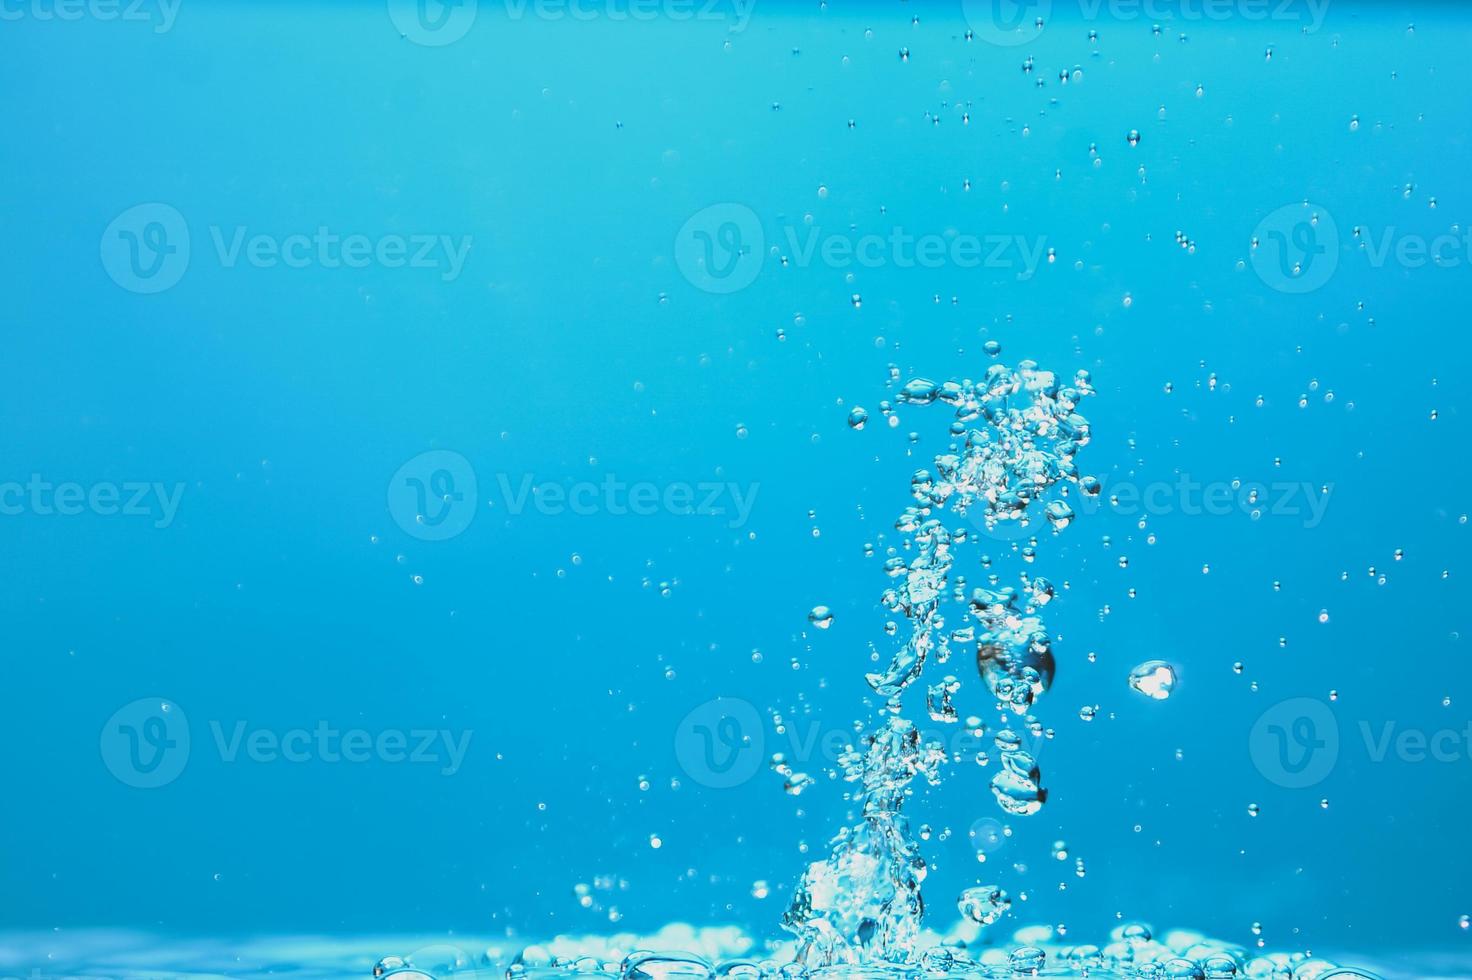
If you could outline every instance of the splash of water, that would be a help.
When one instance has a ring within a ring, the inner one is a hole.
[[[911,632],[885,669],[867,675],[868,684],[886,701],[885,715],[840,762],[844,779],[857,784],[858,822],[837,834],[828,857],[807,867],[782,922],[797,938],[796,960],[807,967],[916,961],[924,905],[920,890],[927,868],[901,810],[916,775],[938,783],[947,754],[938,742],[924,740],[902,713],[902,697],[931,659],[947,662],[956,647],[974,654],[980,679],[1003,710],[1029,719],[1033,704],[1051,685],[1054,669],[1050,638],[1038,612],[1054,595],[1048,580],[1023,574],[1020,588],[976,588],[967,596],[963,583],[950,584],[955,547],[968,539],[965,528],[948,529],[941,517],[949,511],[994,538],[1030,526],[1038,503],[1052,528],[1062,531],[1074,514],[1065,498],[1073,485],[1084,493],[1098,493],[1099,481],[1079,475],[1074,457],[1090,438],[1089,424],[1076,407],[1095,391],[1085,370],[1067,384],[1026,360],[1014,368],[993,364],[979,382],[911,380],[898,395],[900,404],[923,406],[939,402],[954,409],[949,449],[935,458],[933,470],[918,470],[910,480],[914,500],[895,522],[909,557],[890,557],[884,568],[898,583],[883,594],[883,606],[907,619]],[[1037,764],[1011,730],[997,733],[1001,766],[991,785],[1001,809],[1016,816],[1036,813],[1046,801]],[[950,700],[961,684],[949,674],[926,692],[930,717],[946,723],[958,719]],[[941,606],[948,600],[960,606],[959,625],[949,632]]]
[[[613,980],[818,980],[824,978],[1000,977],[1147,978],[1313,977],[1317,980],[1377,980],[1373,974],[1304,953],[1255,952],[1187,930],[1171,930],[1158,939],[1140,922],[1117,926],[1103,945],[1064,945],[1052,926],[1023,927],[1007,942],[976,947],[965,938],[977,924],[994,928],[1012,904],[1005,890],[990,884],[965,889],[956,906],[970,929],[958,925],[923,949],[921,887],[927,869],[901,809],[918,776],[937,784],[948,756],[939,743],[926,740],[902,712],[902,699],[932,659],[946,663],[956,650],[974,657],[979,679],[1000,709],[1034,730],[1033,706],[1052,684],[1055,666],[1041,611],[1055,594],[1047,579],[1023,573],[1017,586],[967,589],[962,575],[951,576],[955,547],[966,543],[972,529],[1016,545],[1027,565],[1036,557],[1028,529],[1039,511],[1055,532],[1072,522],[1071,493],[1098,494],[1099,481],[1078,473],[1074,456],[1089,440],[1089,425],[1076,408],[1093,390],[1087,371],[1064,384],[1029,361],[1014,368],[993,366],[979,383],[911,381],[897,400],[906,405],[951,405],[953,445],[910,481],[916,503],[903,511],[895,527],[905,536],[904,550],[884,563],[897,585],[884,592],[883,604],[909,621],[910,635],[885,668],[866,677],[885,702],[884,715],[839,762],[860,811],[857,823],[838,832],[828,857],[805,870],[783,922],[796,941],[760,944],[737,928],[701,930],[675,923],[653,936],[565,937],[526,947],[508,960],[499,949],[447,958],[436,949],[378,961],[373,976],[398,980],[601,978]],[[1035,813],[1047,801],[1036,763],[1014,731],[1006,727],[994,735],[1002,764],[991,785],[1000,807],[1013,816]],[[960,723],[954,700],[963,682],[947,674],[925,688],[925,709],[936,723]],[[1167,695],[1175,677],[1153,661],[1136,669],[1136,689],[1155,698]],[[940,518],[949,512],[971,525],[948,528]],[[825,607],[812,612],[816,628],[832,620]],[[953,627],[942,611],[959,610]]]

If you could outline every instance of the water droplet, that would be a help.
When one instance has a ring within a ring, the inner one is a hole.
[[[1042,949],[1030,946],[1023,946],[1011,952],[1008,963],[1013,975],[1036,976],[1041,972],[1046,962],[1046,954]]]
[[[957,906],[962,916],[981,925],[989,925],[994,923],[1004,915],[1011,907],[1011,901],[1006,891],[994,885],[982,885],[965,889],[958,900]]]
[[[622,964],[622,980],[709,980],[713,975],[710,963],[701,957],[688,953],[655,953],[642,951],[629,954]]]

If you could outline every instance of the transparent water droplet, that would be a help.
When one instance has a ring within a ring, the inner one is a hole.
[[[994,885],[980,885],[963,890],[958,900],[957,907],[963,917],[981,925],[991,925],[1000,919],[1011,907],[1011,900],[1006,891]]]

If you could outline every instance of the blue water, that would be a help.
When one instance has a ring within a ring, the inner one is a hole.
[[[895,649],[879,602],[913,472],[946,450],[949,412],[897,404],[905,380],[980,378],[996,362],[1093,375],[1081,465],[1104,489],[1057,537],[1038,519],[1034,563],[979,527],[958,567],[972,587],[1022,570],[1049,578],[1057,679],[1036,707],[1046,806],[1033,817],[1002,814],[970,753],[906,806],[925,825],[927,923],[944,933],[963,887],[997,883],[1013,898],[1000,933],[1039,923],[1099,945],[1125,921],[1195,929],[1248,948],[1313,952],[1403,976],[1471,977],[1472,684],[1465,647],[1469,496],[1465,399],[1472,17],[1450,5],[1172,5],[1060,3],[1006,31],[975,4],[759,2],[686,18],[681,4],[469,4],[436,29],[396,3],[124,4],[10,0],[0,7],[0,235],[4,236],[0,459],[4,713],[0,971],[69,976],[127,969],[249,976],[268,969],[364,976],[375,958],[461,937],[477,953],[551,939],[733,925],[758,942],[776,940],[794,882],[848,817],[831,747],[875,720],[880,703],[863,678]],[[965,655],[925,675],[956,674],[960,715],[998,716]],[[1172,664],[1177,684],[1165,701],[1130,690],[1129,670],[1148,659]],[[793,796],[767,762],[777,751],[813,782]],[[1012,831],[978,845],[983,818]]]

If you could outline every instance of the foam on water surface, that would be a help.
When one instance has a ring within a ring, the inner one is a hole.
[[[495,937],[382,935],[346,937],[304,936],[243,936],[188,940],[129,930],[65,930],[0,933],[0,978],[118,980],[267,980],[325,980],[331,978],[369,979],[380,961],[399,964],[384,972],[401,980],[499,980],[511,972],[540,977],[621,977],[625,958],[638,949],[683,949],[689,973],[649,973],[645,976],[768,976],[777,980],[788,975],[776,963],[791,956],[791,944],[763,944],[737,927],[697,928],[677,922],[651,934],[560,936],[527,948],[556,962],[529,967],[520,942]],[[1463,954],[1410,952],[1373,957],[1331,952],[1325,960],[1355,964],[1359,973],[1237,973],[1239,977],[1289,978],[1315,976],[1323,980],[1350,980],[1359,975],[1388,980],[1463,980],[1472,975],[1472,961]],[[813,972],[812,977],[1000,977],[1015,978],[1014,973],[953,968],[943,975],[914,968],[825,968]],[[1048,960],[1039,976],[1083,976],[1079,971],[1058,966],[1066,961],[1065,948],[1044,942]],[[1137,977],[1141,974],[1090,970],[1090,978]],[[930,934],[925,937],[939,943],[947,937]],[[1001,946],[991,956],[1003,955]]]

